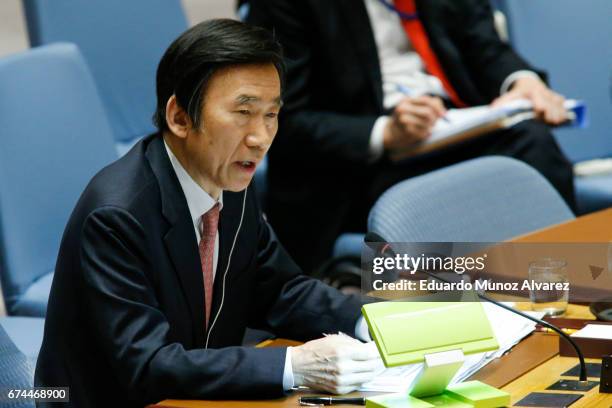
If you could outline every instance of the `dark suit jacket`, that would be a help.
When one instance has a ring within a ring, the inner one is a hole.
[[[381,72],[376,44],[364,0],[250,0],[251,5],[248,22],[271,29],[285,48],[287,76],[278,134],[269,154],[267,211],[270,221],[293,256],[308,273],[331,255],[333,243],[342,231],[364,231],[368,211],[381,192],[397,181],[423,172],[422,168],[436,168],[439,158],[423,157],[399,168],[384,158],[372,163],[369,151],[370,135],[376,119],[384,114]],[[434,51],[457,92],[466,103],[475,105],[487,103],[497,96],[504,79],[516,70],[533,69],[499,38],[495,30],[489,0],[416,0],[417,9]]]
[[[205,351],[203,280],[195,233],[185,198],[159,135],[153,135],[140,142],[125,156],[96,175],[81,197],[69,221],[62,241],[48,308],[44,339],[36,370],[36,386],[70,386],[70,406],[79,407],[141,406],[166,398],[257,398],[283,395],[282,383],[285,349],[277,348],[260,349],[240,347],[246,326],[271,330],[281,336],[306,340],[337,330],[353,333],[361,303],[359,299],[345,296],[319,282],[303,276],[277,240],[271,228],[263,218],[252,189],[248,189],[243,221],[230,262],[229,251],[240,221],[244,193],[225,192],[219,227],[219,255],[211,317],[215,316],[222,302],[223,276],[229,262],[222,311],[210,337],[209,349]]]
[[[301,159],[312,163],[315,156],[317,166],[308,166],[309,170],[317,171],[327,164],[332,169],[357,163],[361,167],[368,162],[370,133],[375,120],[384,113],[381,75],[377,50],[369,18],[363,0],[251,0],[249,22],[272,29],[283,45],[287,60],[287,83],[284,96],[285,100],[278,137],[271,151],[270,161],[296,167],[289,162]],[[503,80],[514,71],[532,68],[505,43],[500,40],[495,30],[489,0],[416,0],[418,15],[427,33],[432,48],[460,97],[470,105],[486,104],[497,96]],[[278,166],[271,165],[270,172],[286,173]]]

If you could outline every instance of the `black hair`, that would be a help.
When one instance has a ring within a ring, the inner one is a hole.
[[[156,78],[157,106],[153,121],[160,131],[168,130],[166,119],[166,105],[169,98],[174,94],[178,103],[186,112],[195,127],[200,127],[200,117],[206,85],[215,72],[225,67],[246,64],[272,63],[276,68],[283,88],[285,69],[281,45],[268,30],[230,19],[213,19],[198,24],[183,33],[167,49],[158,66]]]

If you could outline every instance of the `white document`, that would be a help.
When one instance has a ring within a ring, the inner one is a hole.
[[[533,105],[529,100],[521,99],[511,101],[501,106],[493,107],[487,105],[468,108],[448,110],[444,118],[438,119],[429,138],[404,150],[399,150],[391,153],[391,159],[395,161],[422,154],[488,133],[492,131],[511,127],[520,122],[534,118]],[[567,111],[568,121],[564,125],[581,128],[587,127],[589,122],[585,103],[579,100],[569,99],[564,102]]]
[[[590,338],[605,339],[612,340],[612,325],[588,324],[582,329],[572,334],[571,337]]]
[[[492,108],[488,106],[479,106],[475,107],[458,109],[449,109],[443,119],[438,119],[432,131],[431,136],[422,143],[424,145],[433,144],[458,134],[460,134],[483,125],[487,123],[491,123],[506,117],[506,111],[498,108]]]
[[[493,107],[487,105],[460,109],[449,109],[444,119],[439,119],[433,128],[431,137],[422,143],[425,145],[435,143],[458,134],[461,134],[489,123],[493,123],[502,120],[503,122],[501,127],[508,128],[522,121],[534,118],[533,105],[529,100],[523,99],[517,99],[509,102],[501,106]],[[566,100],[565,106],[569,113],[577,106],[579,102],[575,100]]]
[[[493,360],[501,356],[535,329],[535,323],[516,314],[499,307],[491,303],[483,302],[482,304],[488,317],[499,345],[499,350],[465,356],[465,361],[462,367],[450,384],[461,382]],[[371,381],[363,384],[359,391],[391,392],[406,392],[421,368],[422,363],[382,369],[380,373]],[[545,313],[525,312],[540,319]]]

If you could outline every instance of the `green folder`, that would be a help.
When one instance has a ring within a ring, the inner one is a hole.
[[[424,302],[383,302],[364,305],[362,311],[383,360],[387,367],[423,362],[426,355],[454,350],[462,350],[465,355],[498,349],[498,344],[483,307],[480,302]],[[420,377],[408,394],[390,394],[366,398],[366,408],[420,408],[437,407],[460,408],[492,408],[510,405],[510,394],[478,381],[473,381],[447,386],[449,382],[462,363],[451,358],[445,365],[426,365]]]
[[[461,349],[465,355],[493,350],[499,347],[483,307],[480,302],[383,302],[364,305],[362,311],[385,365],[391,367],[415,363],[424,361],[424,355],[440,352]]]
[[[503,391],[498,390],[486,384],[476,381],[472,381],[464,383],[455,384],[442,394],[435,396],[419,399],[410,396],[405,394],[389,394],[370,397],[366,400],[366,408],[433,408],[437,407],[454,408],[492,408],[509,406],[511,400],[509,394]]]

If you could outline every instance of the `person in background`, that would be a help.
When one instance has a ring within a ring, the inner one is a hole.
[[[511,156],[530,164],[548,179],[570,206],[574,206],[573,176],[571,164],[560,150],[547,125],[556,125],[566,120],[562,97],[547,86],[545,74],[535,70],[497,35],[489,0],[250,0],[249,22],[273,30],[285,48],[287,68],[287,85],[284,108],[280,118],[278,138],[269,155],[267,216],[285,245],[305,271],[312,271],[331,255],[334,241],[343,232],[363,232],[369,210],[381,193],[399,181],[468,159],[485,155]],[[389,154],[399,150],[408,150],[429,136],[436,121],[444,116],[447,108],[502,103],[525,97],[533,102],[538,119],[428,154],[399,162],[389,161]]]
[[[381,364],[375,345],[344,335],[321,336],[325,333],[343,332],[365,339],[369,337],[359,310],[366,299],[344,295],[314,279],[304,276],[285,250],[263,216],[250,183],[256,169],[276,135],[284,68],[280,46],[268,31],[231,20],[212,20],[196,25],[176,39],[163,56],[157,71],[157,110],[154,117],[159,131],[139,142],[129,153],[100,172],[91,180],[72,213],[61,244],[48,307],[43,343],[37,362],[35,382],[38,387],[69,387],[70,403],[44,403],[39,406],[78,407],[140,407],[165,399],[230,399],[279,397],[297,385],[337,393],[349,392],[371,378]],[[268,330],[280,336],[308,342],[293,348],[252,348],[240,346],[246,327]]]

